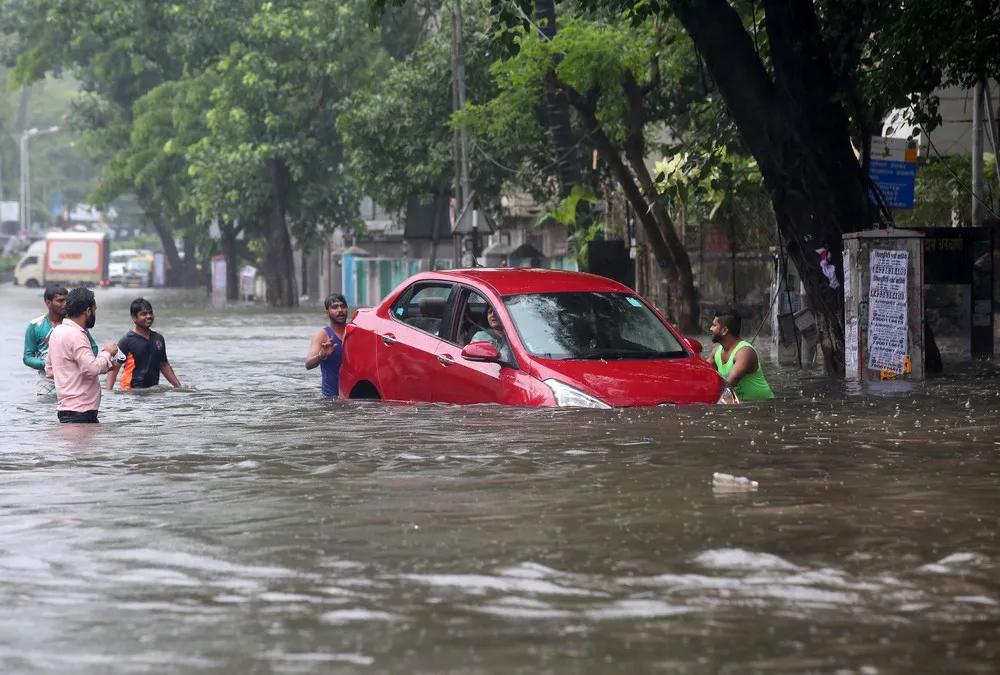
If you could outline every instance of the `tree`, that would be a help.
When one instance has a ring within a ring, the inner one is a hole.
[[[348,173],[360,190],[390,211],[404,211],[412,197],[427,203],[452,195],[455,176],[451,91],[452,84],[451,49],[448,33],[438,30],[409,59],[396,63],[385,77],[352,95],[338,107],[337,127],[344,139]],[[542,170],[552,157],[545,154],[545,131],[530,110],[513,125],[504,128],[502,134],[484,135],[473,140],[472,183],[482,205],[498,205],[503,185],[541,192],[549,175]],[[485,25],[484,14],[473,7],[464,13],[467,99],[470,105],[486,103],[499,93],[489,73],[495,59],[488,36],[480,29]]]
[[[77,146],[90,160],[102,163],[129,145],[133,104],[154,87],[166,80],[180,75],[184,67],[176,42],[172,40],[181,3],[143,3],[138,6],[126,0],[80,0],[70,3],[53,0],[35,0],[20,9],[19,39],[20,43],[12,76],[16,81],[26,85],[44,78],[47,73],[70,69],[82,84],[83,94],[73,106],[72,124],[85,134]],[[168,223],[163,220],[170,206],[158,202],[150,190],[139,190],[135,193],[147,219],[159,235],[169,267],[178,271],[183,267]]]
[[[493,68],[501,94],[489,103],[464,110],[457,120],[494,135],[523,113],[546,100],[552,91],[564,95],[581,119],[588,138],[631,203],[657,261],[678,292],[678,319],[683,331],[697,329],[698,306],[690,260],[647,164],[648,135],[652,132],[649,98],[661,85],[660,53],[666,35],[650,21],[633,27],[620,23],[604,23],[569,17],[555,35],[548,36],[532,28],[519,30],[515,39],[516,55]]]
[[[336,7],[324,2],[307,0],[285,6],[265,2],[212,70],[219,82],[211,94],[212,108],[207,114],[208,134],[190,151],[193,192],[203,215],[213,212],[226,221],[259,221],[265,240],[264,270],[269,305],[292,307],[298,304],[297,284],[293,272],[291,226],[299,246],[306,250],[317,244],[321,233],[337,226],[356,226],[359,195],[343,175],[343,147],[335,126],[335,106],[363,82],[373,77],[383,59],[376,35],[363,30],[367,16],[365,3],[356,0]]]
[[[759,3],[740,0],[669,0],[658,2],[625,0],[581,0],[579,6],[596,11],[619,10],[629,13],[638,24],[653,16],[665,21],[676,16],[689,34],[743,139],[758,164],[790,256],[800,272],[820,328],[822,349],[828,373],[843,371],[842,297],[822,273],[818,250],[827,249],[838,262],[843,233],[867,227],[881,216],[869,199],[872,185],[867,176],[865,155],[859,163],[850,141],[855,134],[864,150],[869,135],[887,111],[902,104],[933,121],[936,116],[933,97],[925,95],[943,83],[974,83],[999,74],[995,38],[1000,32],[1000,17],[989,0],[974,0],[956,5],[928,0],[862,3],[846,0],[763,0]],[[494,3],[506,26],[525,27],[528,0],[516,0],[514,12],[507,1]]]

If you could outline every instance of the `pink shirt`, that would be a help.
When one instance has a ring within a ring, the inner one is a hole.
[[[58,399],[57,410],[80,412],[99,409],[102,389],[98,380],[98,375],[106,373],[112,365],[110,354],[103,349],[95,358],[86,331],[75,322],[67,319],[53,329],[49,339],[49,349],[46,359],[45,375],[54,378]]]

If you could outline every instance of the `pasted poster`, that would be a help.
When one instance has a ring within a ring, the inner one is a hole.
[[[851,318],[845,322],[845,378],[855,380],[859,378],[859,347],[858,318]]]
[[[908,252],[902,251],[873,249],[870,256],[870,274],[868,340],[868,369],[903,374],[906,360],[907,336],[907,286]]]
[[[843,276],[844,282],[843,286],[844,292],[844,298],[846,299],[852,296],[851,280],[850,276],[851,262],[851,255],[849,249],[845,248],[843,252]]]

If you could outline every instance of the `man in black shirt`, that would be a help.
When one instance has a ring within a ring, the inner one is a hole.
[[[167,359],[165,340],[161,334],[151,330],[154,316],[151,304],[142,297],[131,302],[130,311],[135,328],[127,333],[118,343],[119,351],[124,357],[124,368],[121,360],[116,361],[107,378],[107,390],[113,390],[119,369],[123,370],[120,385],[122,389],[133,389],[153,387],[159,384],[159,377],[161,372],[174,387],[181,387],[180,383]]]

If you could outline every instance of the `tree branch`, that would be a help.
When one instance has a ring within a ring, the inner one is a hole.
[[[661,81],[661,73],[659,65],[659,61],[663,37],[663,29],[658,22],[654,27],[654,31],[655,41],[657,49],[650,59],[650,76],[648,81],[641,86],[640,93],[643,98],[649,93],[658,87]]]
[[[653,215],[651,205],[643,196],[633,175],[623,161],[617,149],[601,128],[596,116],[596,105],[592,100],[592,95],[584,96],[574,88],[562,82],[554,73],[550,71],[545,78],[546,85],[565,94],[570,103],[580,113],[586,129],[601,157],[608,165],[636,214],[642,224],[654,256],[660,266],[672,281],[676,281],[678,277],[674,259]]]

